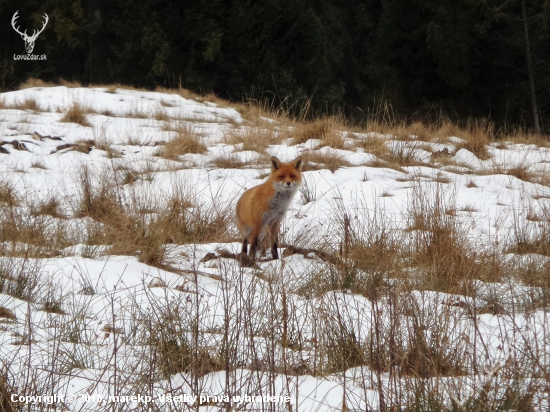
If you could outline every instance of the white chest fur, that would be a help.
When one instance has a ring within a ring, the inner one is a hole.
[[[297,190],[297,185],[291,189],[277,191],[273,197],[269,202],[270,209],[264,213],[262,217],[262,221],[263,225],[270,225],[276,222],[280,223],[284,217],[293,198]]]

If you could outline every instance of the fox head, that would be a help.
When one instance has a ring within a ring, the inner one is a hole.
[[[303,164],[302,158],[298,157],[289,163],[283,163],[274,156],[271,159],[271,171],[270,180],[274,181],[274,186],[277,191],[297,189],[300,184],[301,184],[302,180],[301,172]]]

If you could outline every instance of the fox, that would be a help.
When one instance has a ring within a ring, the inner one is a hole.
[[[238,229],[243,238],[241,254],[247,254],[255,260],[260,244],[270,247],[272,259],[278,259],[278,238],[280,225],[294,196],[302,182],[302,172],[303,163],[301,155],[289,163],[283,163],[273,155],[271,159],[271,172],[266,182],[246,190],[237,202],[236,211],[236,221]],[[246,250],[250,244],[250,251]]]

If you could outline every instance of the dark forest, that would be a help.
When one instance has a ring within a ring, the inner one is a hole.
[[[220,97],[236,101],[263,100],[275,106],[283,105],[298,114],[307,105],[311,116],[342,114],[353,121],[360,122],[382,105],[390,103],[393,112],[403,119],[428,121],[443,114],[458,121],[473,117],[489,119],[497,124],[521,127],[547,134],[550,130],[550,0],[274,0],[248,1],[196,0],[192,1],[68,0],[27,1],[5,0],[0,3],[0,36],[3,40],[0,63],[0,87],[5,91],[17,89],[22,82],[31,77],[52,81],[64,79],[88,85],[117,83],[149,89],[157,87],[183,87],[199,93],[213,92]],[[44,12],[49,16],[48,25],[37,39],[33,54],[48,56],[46,61],[15,61],[14,55],[26,54],[24,42],[10,24],[15,11],[19,11],[18,26],[29,33],[42,27]]]

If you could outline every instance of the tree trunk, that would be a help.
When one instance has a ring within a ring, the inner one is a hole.
[[[530,91],[535,133],[540,134],[541,132],[539,122],[538,110],[536,96],[534,80],[531,58],[530,44],[528,32],[528,28],[526,12],[525,0],[521,0],[522,11],[522,15],[524,27],[524,36],[526,56],[527,64],[529,85]]]

